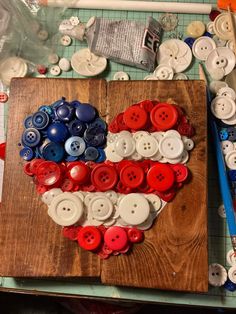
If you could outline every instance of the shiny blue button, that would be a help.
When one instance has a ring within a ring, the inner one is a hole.
[[[88,128],[89,126],[92,127],[98,127],[103,129],[104,130],[108,129],[107,128],[107,125],[105,121],[104,120],[100,118],[96,118],[93,122],[88,124]]]
[[[85,142],[84,141],[81,137],[75,136],[68,138],[65,143],[65,149],[68,154],[72,156],[79,156],[83,154],[85,150],[86,146]]]
[[[106,141],[106,135],[104,129],[103,129],[99,127],[89,127],[85,130],[84,135],[84,139],[88,144],[90,146],[99,147],[97,146],[102,146]]]
[[[25,148],[21,149],[20,153],[20,157],[27,161],[29,161],[33,159],[34,157],[34,150],[33,152],[32,148],[28,147],[23,147]]]
[[[60,144],[52,142],[50,142],[44,146],[42,150],[42,155],[45,160],[49,160],[51,161],[58,162],[62,161],[62,160],[64,156],[64,148]]]
[[[95,108],[89,104],[85,103],[79,104],[76,108],[75,112],[78,119],[83,122],[92,122],[95,118],[97,113]]]
[[[34,114],[33,113],[32,119],[32,123],[35,128],[39,130],[45,129],[48,125],[50,120],[48,114],[42,111],[39,111]]]
[[[65,99],[63,96],[62,99],[60,99],[54,102],[51,106],[54,110],[55,109],[60,106],[64,104],[65,102],[66,104]]]
[[[69,136],[69,134],[68,129],[64,123],[56,122],[50,125],[47,130],[47,137],[52,141],[58,143],[64,142]]]
[[[44,106],[39,107],[38,111],[42,111],[46,113],[50,116],[54,115],[53,114],[53,110],[52,107],[47,105],[42,105]]]
[[[67,103],[66,103],[62,105],[58,107],[57,107],[56,111],[56,115],[59,120],[64,122],[68,122],[72,120],[74,117],[74,110],[75,110],[72,106]]]
[[[84,159],[87,161],[94,161],[99,157],[99,153],[97,149],[94,147],[87,147],[85,150],[84,155]]]
[[[76,120],[72,120],[68,125],[68,128],[71,135],[76,136],[83,137],[84,132],[86,128],[84,123],[77,119],[74,119]]]
[[[78,156],[74,156],[68,155],[65,157],[65,161],[67,162],[71,162],[76,161],[80,158]]]
[[[75,100],[71,102],[70,101],[70,105],[74,107],[75,108],[79,106],[80,104],[81,106],[81,102],[77,101],[79,100]]]
[[[233,292],[236,290],[236,284],[234,283],[229,279],[227,279],[227,280],[223,286],[226,290]]]
[[[32,128],[33,127],[32,120],[32,115],[31,115],[27,117],[26,117],[24,121],[24,126],[27,130],[27,128]]]
[[[204,36],[212,38],[213,36],[211,33],[207,32],[206,32],[201,36]]]
[[[102,148],[98,148],[99,155],[96,161],[97,163],[102,162],[104,162],[106,160],[106,156],[105,152]]]
[[[40,133],[37,129],[33,128],[29,128],[25,130],[24,131],[22,135],[22,143],[24,146],[33,147],[37,146],[39,143],[41,139],[41,137]]]
[[[219,131],[219,136],[221,141],[227,140],[229,136],[227,130],[225,129],[223,129]]]
[[[195,39],[191,37],[188,37],[183,41],[192,49],[193,44],[195,40]]]

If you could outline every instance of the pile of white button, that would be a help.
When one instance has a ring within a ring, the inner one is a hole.
[[[117,193],[113,191],[101,192],[84,192],[80,191],[74,192],[63,192],[58,187],[46,192],[42,196],[42,201],[48,205],[48,214],[56,224],[63,226],[79,225],[84,226],[98,226],[103,225],[107,227],[114,225],[123,227],[134,226],[141,230],[147,230],[152,226],[153,220],[157,217],[167,203],[162,200],[157,195],[153,194],[131,193],[126,195]]]
[[[193,140],[185,136],[181,136],[176,130],[169,130],[165,132],[160,131],[149,133],[146,131],[138,131],[134,133],[130,133],[129,131],[122,131],[119,133],[113,133],[109,132],[107,136],[107,145],[105,149],[106,159],[112,162],[119,162],[124,159],[128,159],[137,161],[144,159],[150,159],[153,161],[158,161],[162,163],[166,163],[175,164],[179,163],[186,164],[189,158],[188,151],[192,150],[194,146]]]

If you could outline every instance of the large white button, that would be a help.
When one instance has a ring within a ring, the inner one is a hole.
[[[42,198],[41,198],[44,203],[48,205],[50,205],[53,199],[53,198],[62,193],[63,193],[61,189],[59,188],[54,188],[50,190],[45,192],[44,194],[43,192]]]
[[[105,149],[106,158],[111,161],[114,162],[120,162],[123,158],[123,157],[119,155],[116,151],[115,147],[115,143],[114,142],[112,143],[107,144],[106,148]]]
[[[116,72],[113,77],[113,80],[120,80],[124,81],[129,80],[129,76],[126,72],[120,71],[118,72]]]
[[[233,249],[232,249],[228,251],[226,256],[228,264],[231,266],[232,266],[236,265],[236,255]]]
[[[182,72],[188,68],[191,63],[192,59],[192,54],[191,50],[188,45],[184,42],[180,40],[176,39],[169,39],[171,40],[167,40],[160,45],[159,50],[157,56],[157,60],[158,64],[162,64],[167,65],[173,68],[176,73]]]
[[[214,264],[209,265],[209,275],[208,280],[209,278],[209,283],[213,286],[219,286],[217,287],[224,285],[227,279],[227,272],[225,268],[221,265],[216,263],[212,263]]]
[[[148,202],[147,199],[143,196],[134,192],[123,197],[119,203],[118,208],[120,216],[126,223],[133,225],[137,225],[142,223],[148,218],[150,211],[150,207]]]
[[[88,209],[92,214],[92,216],[96,219],[100,221],[102,220],[103,221],[109,218],[111,215],[113,211],[113,205],[110,199],[104,195],[100,195],[92,198],[88,205]]]
[[[65,58],[61,58],[58,65],[59,65],[60,69],[65,72],[68,72],[70,70],[71,66],[70,62],[69,60]]]
[[[228,276],[231,281],[235,284],[236,284],[236,265],[234,265],[230,267],[228,271]]]
[[[236,111],[236,106],[234,101],[230,98],[222,96],[216,96],[211,103],[211,110],[214,115],[215,116],[220,119],[228,119],[233,116]]]
[[[157,212],[161,209],[162,205],[162,201],[161,201],[160,197],[156,196],[158,195],[152,194],[145,194],[145,196],[149,203],[150,207],[150,211],[153,212]]]
[[[200,60],[206,60],[209,54],[212,50],[216,48],[216,44],[213,39],[209,38],[211,37],[204,36],[195,40],[195,41],[192,48],[193,53],[196,58]]]
[[[166,136],[162,139],[160,140],[159,145],[159,150],[161,154],[165,157],[169,159],[173,159],[177,158],[181,156],[184,150],[184,145],[182,141],[182,140],[177,137],[173,136]]]
[[[97,56],[91,52],[88,48],[83,48],[78,51],[72,55],[71,61],[71,65],[74,71],[81,75],[86,76],[95,76],[103,72],[106,68],[107,64],[107,60],[103,57]]]
[[[146,158],[149,158],[155,155],[158,151],[158,142],[155,137],[151,136],[152,135],[148,135],[140,138],[136,143],[136,149],[138,153],[142,156]]]
[[[228,13],[224,12],[217,16],[215,20],[214,21],[214,25],[213,25],[215,33],[218,37],[224,40],[228,40],[232,38],[233,36],[233,31],[232,33],[231,25]],[[236,18],[234,15],[234,17],[236,23]]]
[[[234,150],[234,146],[232,142],[228,140],[224,141],[222,141],[221,144],[222,150],[224,155],[225,155],[233,150]]]
[[[121,137],[117,138],[116,142],[115,143],[115,150],[117,154],[123,157],[128,157],[132,155],[134,153],[135,149],[135,142],[133,138],[131,137],[123,136],[125,137]]]
[[[187,27],[187,33],[190,37],[197,38],[203,35],[205,31],[206,27],[205,29],[205,24],[201,21],[194,21],[190,23]]]
[[[53,221],[62,226],[69,226],[74,224],[77,223],[82,216],[83,212],[83,204],[81,200],[77,197],[71,193],[65,192],[61,194],[60,194],[53,198],[52,202],[49,206],[48,211],[49,216],[51,217]]]
[[[153,74],[160,80],[172,80],[174,75],[174,73],[173,69],[169,66],[160,64],[160,65],[155,68],[157,69],[155,69]]]
[[[217,96],[222,96],[229,97],[233,100],[235,100],[236,98],[236,94],[234,90],[232,88],[228,87],[223,87],[222,89],[221,87],[217,93]]]
[[[227,165],[229,169],[236,170],[236,151],[234,150],[229,152],[225,155],[225,159],[226,165]]]

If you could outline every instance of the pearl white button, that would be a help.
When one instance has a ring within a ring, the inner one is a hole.
[[[173,69],[169,66],[160,64],[160,65],[155,68],[157,69],[155,69],[153,74],[160,80],[172,80],[174,75],[174,73]]]
[[[188,151],[184,150],[181,156],[181,162],[182,164],[186,164],[187,163],[189,159],[189,155]]]
[[[138,131],[134,133],[133,132],[133,137],[135,141],[138,141],[141,137],[149,135],[150,134],[146,131]]]
[[[236,265],[234,265],[230,267],[228,271],[228,276],[231,281],[235,284],[236,284]]]
[[[231,266],[232,266],[236,265],[236,255],[233,249],[232,249],[228,251],[226,256],[228,264]]]
[[[217,94],[220,89],[220,88],[227,87],[228,87],[228,84],[226,82],[220,81],[212,81],[210,84],[210,90],[213,94]]]
[[[161,209],[162,205],[162,201],[161,201],[160,197],[156,196],[158,195],[152,194],[146,194],[143,196],[145,196],[149,203],[150,207],[150,211],[153,212],[157,212]]]
[[[106,197],[107,197],[111,200],[113,204],[116,204],[118,199],[118,195],[115,191],[111,190],[105,192]]]
[[[208,22],[206,29],[208,33],[212,34],[213,36],[214,32],[214,28],[213,24],[215,24],[211,21],[212,22]]]
[[[198,37],[200,38],[196,39],[193,45],[192,50],[195,57],[200,60],[205,61],[212,50],[216,48],[216,44],[212,38],[205,36],[202,37]]]
[[[60,40],[60,43],[64,46],[69,46],[70,45],[72,41],[71,37],[67,35],[63,35]]]
[[[205,29],[205,24],[201,21],[195,21],[191,22],[187,27],[187,29],[186,31],[189,36],[195,38],[197,38],[203,35],[205,31],[206,27]]]
[[[217,96],[222,96],[229,97],[233,100],[235,100],[236,98],[236,94],[234,90],[232,88],[228,87],[223,87],[222,89],[221,87],[217,93]]]
[[[213,286],[219,287],[220,286],[224,285],[227,279],[227,274],[226,269],[221,265],[216,263],[212,263],[214,264],[209,265],[209,275],[208,280],[209,278],[209,283]]]
[[[153,156],[157,153],[158,149],[158,143],[155,137],[154,137],[150,135],[146,135],[137,140],[136,145],[136,149],[138,153],[142,156],[146,158],[149,158]]]
[[[131,137],[118,137],[115,143],[115,152],[120,156],[124,157],[128,157],[132,155],[134,153],[135,149],[135,142],[133,138]]]
[[[214,115],[215,116],[220,119],[228,119],[232,117],[236,111],[236,106],[234,101],[230,98],[222,96],[216,96],[211,103],[211,110]]]
[[[182,140],[177,137],[173,136],[166,136],[162,138],[159,143],[159,150],[162,155],[166,158],[170,159],[174,159],[180,157],[184,150],[184,146]]]
[[[144,80],[158,80],[158,78],[152,74],[146,76],[145,75]]]
[[[69,71],[71,67],[70,62],[69,60],[65,58],[61,58],[58,65],[59,65],[60,69],[65,72],[68,72]]]
[[[232,38],[233,34],[231,27],[231,25],[228,12],[227,14],[226,12],[219,14],[214,21],[213,27],[214,27],[215,34],[220,38],[224,40],[228,40]],[[234,16],[235,21],[236,21],[236,17]]]
[[[91,213],[94,218],[100,221],[102,220],[103,221],[107,219],[111,216],[113,209],[113,205],[110,199],[104,195],[100,195],[92,198],[88,205],[88,209]]]
[[[41,198],[44,203],[48,205],[50,205],[54,197],[62,193],[63,193],[61,189],[59,188],[54,188],[50,190],[45,192],[44,194],[43,192],[42,198]]]
[[[124,81],[129,80],[129,76],[126,72],[120,71],[118,72],[116,72],[113,77],[113,80],[120,80]]]
[[[225,155],[225,160],[226,164],[229,169],[236,170],[236,151],[234,150],[229,152]]]
[[[234,145],[231,141],[227,140],[223,141],[222,140],[221,145],[223,154],[225,155],[233,150],[234,150]]]
[[[123,157],[119,155],[116,151],[115,147],[115,143],[114,142],[112,143],[108,143],[110,144],[106,146],[105,150],[106,158],[111,161],[114,162],[119,162],[124,159],[123,158]]]
[[[173,78],[173,80],[188,80],[188,76],[186,74],[182,73],[176,73]]]
[[[58,55],[54,53],[55,54],[50,54],[48,57],[48,62],[51,64],[57,64],[59,60],[59,56]]]
[[[188,138],[183,140],[184,144],[184,149],[188,151],[192,150],[194,147],[194,143],[192,139]]]
[[[56,76],[60,75],[61,71],[60,67],[57,65],[55,65],[51,67],[50,70],[50,74],[54,76]]]

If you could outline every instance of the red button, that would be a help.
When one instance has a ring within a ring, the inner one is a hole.
[[[8,100],[8,95],[4,92],[0,92],[0,102],[2,103],[6,103]]]
[[[145,125],[147,121],[147,114],[145,110],[139,107],[141,106],[137,105],[134,105],[125,110],[123,119],[124,119],[125,124],[130,128],[135,130],[139,130],[143,128]]]
[[[119,132],[119,128],[116,118],[114,118],[109,124],[108,126],[108,130],[112,133],[117,133]]]
[[[175,181],[179,183],[182,182],[183,182],[187,179],[188,175],[188,168],[182,164],[172,164],[174,165],[170,165],[173,170],[174,170],[175,176]]]
[[[32,159],[34,160],[30,161],[30,172],[35,175],[39,166],[42,162],[45,162],[41,159]]]
[[[97,249],[101,243],[102,239],[100,231],[95,227],[93,226],[88,226],[81,228],[78,233],[78,242],[80,246],[81,247],[86,250],[92,251]]]
[[[61,183],[61,188],[63,192],[68,192],[73,190],[74,188],[74,184],[71,179],[67,178],[64,178]]]
[[[127,130],[130,128],[125,124],[124,119],[124,113],[121,113],[117,115],[116,120],[118,125],[119,131]]]
[[[0,159],[5,160],[5,155],[6,147],[6,143],[4,142],[5,143],[1,143],[0,146]]]
[[[79,230],[83,227],[79,226],[70,226],[68,227],[63,227],[62,232],[63,236],[73,241],[76,241],[78,238],[78,234]]]
[[[117,192],[121,193],[122,194],[127,194],[131,193],[132,188],[131,190],[131,188],[126,186],[120,181],[119,181],[116,188]]]
[[[115,164],[115,165],[117,168],[118,173],[120,173],[120,172],[125,166],[133,164],[134,163],[130,160],[124,159],[123,160]]]
[[[137,104],[139,105],[139,106],[147,112],[151,112],[152,108],[153,110],[154,105],[152,101],[148,100],[145,100]]]
[[[38,167],[36,173],[36,177],[39,183],[40,184],[44,185],[49,186],[53,185],[60,180],[61,176],[61,170],[58,164],[52,161],[43,161]]]
[[[112,166],[105,164],[99,164],[101,165],[97,165],[92,171],[91,175],[91,179],[92,183],[95,187],[97,189],[100,191],[106,191],[112,189],[116,184],[118,178],[116,170]]]
[[[38,184],[37,183],[36,188],[37,193],[41,194],[42,195],[43,194],[48,190],[46,186]]]
[[[212,10],[210,14],[209,15],[210,20],[212,21],[216,20],[214,19],[222,12],[220,12],[217,10]]]
[[[165,191],[169,189],[173,186],[175,179],[174,171],[173,171],[169,165],[163,164],[159,164],[159,163],[151,167],[147,174],[147,181],[149,185],[153,188],[158,191]]]
[[[37,70],[39,74],[43,75],[47,73],[47,67],[43,65],[37,65]]]
[[[170,189],[170,190],[163,192],[158,192],[154,194],[156,194],[163,200],[166,202],[169,202],[174,199],[175,195],[176,195],[176,191],[174,189]]]
[[[188,123],[181,122],[178,126],[177,130],[180,134],[184,136],[191,137],[195,134],[195,130],[193,126]]]
[[[178,113],[176,109],[173,105],[166,103],[159,103],[159,104],[155,106],[152,110],[150,114],[151,121],[155,127],[159,130],[167,130],[171,128],[176,124],[178,117]]]
[[[136,228],[129,228],[127,231],[129,241],[133,243],[139,243],[143,241],[144,237],[144,235],[142,231]]]
[[[29,162],[25,163],[23,167],[24,173],[28,175],[29,176],[33,176],[34,175],[31,171],[30,169],[31,163],[32,162]]]
[[[130,164],[132,165],[127,165],[121,169],[120,174],[120,179],[123,184],[131,188],[136,188],[140,185],[141,185],[144,179],[144,173],[143,169],[135,164]]]
[[[124,249],[128,243],[128,239],[126,231],[121,227],[115,226],[108,228],[104,235],[104,241],[107,246],[112,250],[117,251]]]
[[[68,166],[68,177],[73,181],[80,184],[87,182],[89,178],[90,170],[88,166],[87,166],[82,162],[75,162],[69,165]]]

